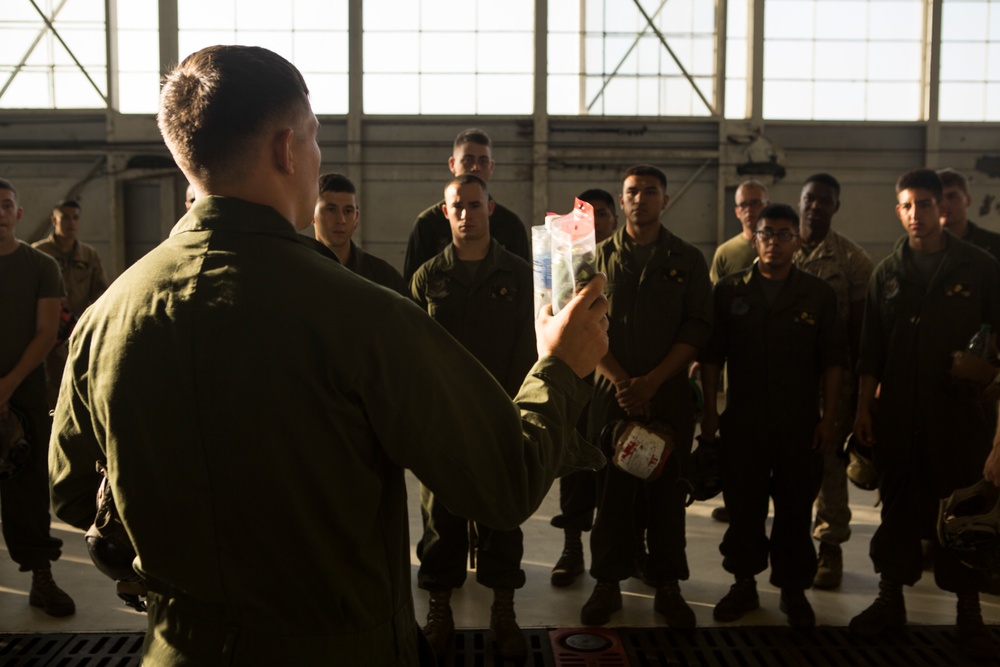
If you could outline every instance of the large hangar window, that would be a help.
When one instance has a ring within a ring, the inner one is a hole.
[[[534,33],[534,0],[364,0],[363,11],[364,111],[369,114],[480,115],[528,115],[533,109]]]
[[[923,70],[924,0],[767,0],[765,7],[763,116],[774,119],[829,120],[919,120],[923,114]]]
[[[603,115],[704,116],[717,115],[714,89],[715,61],[715,3],[697,0],[548,0],[548,113],[556,115]]]
[[[943,0],[942,11],[939,119],[947,121],[1000,121],[1000,0]]]

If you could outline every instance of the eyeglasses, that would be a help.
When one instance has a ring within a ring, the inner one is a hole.
[[[776,238],[780,241],[785,242],[789,241],[799,236],[799,234],[786,229],[783,229],[777,232],[769,228],[754,231],[756,237],[763,241],[767,241]]]
[[[763,201],[759,199],[750,200],[736,203],[736,207],[742,210],[746,210],[752,208],[756,208],[760,207],[764,205]]]

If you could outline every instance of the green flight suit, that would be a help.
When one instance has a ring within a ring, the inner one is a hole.
[[[473,277],[457,255],[454,244],[450,244],[439,254],[421,266],[413,276],[411,287],[413,299],[478,359],[513,398],[537,356],[534,329],[532,268],[526,261],[503,249],[493,238],[486,256],[479,264]],[[466,578],[469,549],[469,521],[460,508],[447,508],[426,486],[421,485],[421,505],[424,533],[416,549],[421,563],[418,572],[418,585],[425,590],[455,589],[462,586]],[[510,530],[495,530],[479,524],[476,581],[487,588],[517,589],[525,585],[525,573],[520,567],[523,554],[523,535],[520,527]]]
[[[773,303],[768,303],[757,263],[752,268],[724,277],[715,287],[712,337],[700,360],[720,367],[728,363],[727,405],[719,423],[726,454],[722,467],[723,493],[730,520],[721,547],[724,568],[738,577],[751,577],[771,567],[770,581],[775,587],[803,590],[811,586],[817,568],[816,553],[811,540],[812,505],[822,480],[823,456],[812,449],[812,440],[819,418],[819,395],[825,370],[848,363],[844,323],[839,316],[834,289],[825,281],[793,266]],[[771,498],[774,502],[774,520],[769,539],[766,524]]]
[[[876,571],[892,582],[911,585],[920,579],[922,568],[920,537],[933,539],[939,499],[982,478],[983,466],[991,444],[991,430],[977,392],[950,381],[948,374],[952,351],[963,350],[984,322],[997,329],[1000,322],[1000,267],[988,253],[945,232],[946,243],[939,265],[926,286],[914,266],[907,236],[899,240],[892,253],[877,266],[868,289],[857,374],[874,377],[881,385],[873,426],[876,444],[873,450],[882,501],[882,521],[872,539],[870,551]],[[953,591],[978,587],[978,573],[961,565],[943,548],[935,559],[935,579],[941,589]]]
[[[127,270],[83,316],[70,342],[70,356],[56,412],[50,461],[54,508],[59,517],[82,529],[94,518],[95,460],[107,458],[113,494],[138,554],[136,565],[151,589],[144,667],[222,665],[416,665],[416,626],[410,591],[410,550],[404,468],[410,468],[446,502],[478,520],[510,530],[535,511],[562,465],[592,466],[599,462],[577,456],[574,424],[587,399],[587,386],[562,362],[550,356],[537,361],[514,403],[484,368],[410,300],[364,280],[318,252],[273,209],[237,199],[209,196],[198,199],[164,242]]]
[[[639,267],[626,240],[626,227],[622,227],[597,247],[596,268],[608,276],[606,291],[609,301],[609,338],[611,352],[631,378],[646,374],[661,362],[675,343],[686,343],[700,349],[709,339],[712,317],[712,294],[707,264],[700,250],[679,238],[661,225],[658,240],[645,268]],[[638,492],[647,495],[647,539],[649,552],[645,573],[648,579],[658,582],[687,579],[689,574],[685,551],[684,486],[676,481],[685,472],[693,441],[695,401],[685,370],[662,383],[651,402],[653,418],[667,423],[675,431],[675,448],[658,480],[649,484],[610,465],[599,472],[597,515],[591,535],[592,575],[599,580],[616,581],[628,578],[634,570],[634,497]],[[600,434],[606,424],[625,417],[616,400],[614,384],[607,378],[597,374],[591,410],[591,433]],[[610,455],[609,443],[601,443]]]

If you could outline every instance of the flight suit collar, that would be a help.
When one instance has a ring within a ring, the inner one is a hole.
[[[190,231],[218,231],[254,234],[268,234],[293,239],[299,235],[291,223],[271,207],[236,198],[211,195],[197,199],[185,216],[181,218],[170,232],[170,236]]]
[[[636,265],[631,248],[632,242],[626,233],[626,229],[624,225],[615,232],[609,242],[613,243],[617,255],[622,259],[621,263],[625,270],[631,273],[637,273],[641,271],[643,275],[650,274],[665,263],[672,254],[683,253],[683,243],[660,222],[657,240],[653,244],[654,248],[646,266],[642,269]]]
[[[457,256],[454,243],[449,243],[441,253],[443,261],[440,270],[448,275],[450,279],[466,287],[471,291],[477,288],[496,272],[502,270],[510,270],[508,264],[500,251],[498,240],[491,238],[487,254],[482,260],[475,277],[470,276],[464,264]]]
[[[967,244],[944,229],[945,240],[945,246],[942,252],[943,256],[938,267],[927,286],[928,293],[943,282],[957,270],[968,263],[966,248]],[[903,236],[897,241],[893,254],[896,260],[897,271],[901,278],[916,285],[920,283],[912,258],[913,252],[908,243],[908,236]]]
[[[798,291],[801,280],[802,272],[793,264],[789,273],[785,280],[781,290],[778,295],[773,304],[769,305],[771,310],[778,310],[788,306],[793,305],[795,297]],[[759,265],[756,261],[751,267],[744,272],[741,281],[750,289],[752,285],[759,289],[762,289],[760,282],[767,279],[760,274]]]

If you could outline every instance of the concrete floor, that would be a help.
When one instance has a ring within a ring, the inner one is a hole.
[[[144,631],[146,617],[127,608],[115,597],[113,584],[96,570],[87,556],[82,533],[60,522],[53,522],[53,532],[65,540],[64,557],[54,565],[55,579],[77,602],[76,616],[55,620],[27,604],[30,575],[20,572],[4,550],[0,551],[0,632],[35,632]],[[578,627],[579,611],[592,589],[594,581],[584,574],[571,588],[553,588],[549,583],[549,572],[562,550],[562,533],[549,525],[550,518],[558,512],[558,494],[555,486],[534,516],[524,524],[525,550],[523,566],[527,574],[527,585],[514,598],[521,627]],[[877,591],[877,580],[867,554],[869,540],[879,520],[875,494],[852,488],[853,537],[845,546],[845,573],[843,586],[837,591],[808,591],[819,625],[843,626],[870,603]],[[693,505],[688,511],[687,533],[691,580],[682,583],[682,592],[695,610],[700,627],[717,625],[712,618],[712,606],[726,593],[732,579],[722,569],[718,546],[726,526],[709,518],[712,509],[721,504],[721,498]],[[954,597],[937,590],[929,574],[905,593],[910,624],[945,625],[954,623]],[[631,627],[662,626],[662,619],[652,609],[654,591],[635,578],[623,583],[624,609],[613,617],[611,625]],[[488,627],[491,592],[475,583],[472,573],[465,585],[452,596],[457,625],[466,628]],[[768,584],[766,572],[757,578],[762,607],[739,622],[745,625],[783,625],[786,619],[778,610],[778,591]],[[420,532],[419,508],[416,481],[408,475],[410,494],[410,530],[413,543]],[[983,596],[983,612],[987,623],[1000,623],[1000,597]],[[414,587],[413,592],[418,619],[422,622],[426,613],[426,593]],[[413,578],[415,582],[417,562],[412,551]]]

